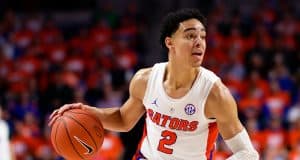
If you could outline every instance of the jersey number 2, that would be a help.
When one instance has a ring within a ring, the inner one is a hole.
[[[162,152],[167,154],[171,154],[173,153],[173,149],[167,147],[166,145],[171,145],[175,143],[177,139],[177,137],[176,133],[166,130],[163,130],[161,134],[162,138],[159,142],[158,147],[157,149]]]

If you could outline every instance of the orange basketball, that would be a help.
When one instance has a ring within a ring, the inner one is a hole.
[[[57,153],[64,157],[65,159],[70,160],[88,160],[95,156],[101,147],[104,139],[104,130],[102,124],[98,118],[93,114],[88,112],[81,109],[72,109],[63,113],[63,115],[56,120],[52,126],[51,131],[51,141],[53,146]]]

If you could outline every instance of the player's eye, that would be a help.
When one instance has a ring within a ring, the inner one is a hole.
[[[185,35],[186,39],[191,40],[193,40],[197,38],[197,35],[193,33],[189,33],[191,34],[187,34],[186,37]]]

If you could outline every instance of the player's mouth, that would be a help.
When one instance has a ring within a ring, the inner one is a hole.
[[[202,56],[204,54],[201,52],[193,52],[192,55],[195,56]]]

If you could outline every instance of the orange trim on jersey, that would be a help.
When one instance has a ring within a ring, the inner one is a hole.
[[[215,144],[214,146],[217,136],[218,136],[218,132],[217,123],[215,122],[213,123],[209,123],[208,130],[209,128],[207,143],[206,151],[206,155],[207,159],[211,159],[212,157],[213,152],[215,147]]]
[[[147,132],[146,123],[145,121],[143,132],[143,134],[139,142],[136,152],[133,157],[132,160],[138,160],[136,159],[140,158],[140,153],[141,155],[140,151],[141,147],[143,141],[147,135]]]

